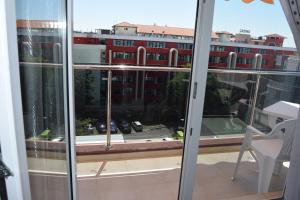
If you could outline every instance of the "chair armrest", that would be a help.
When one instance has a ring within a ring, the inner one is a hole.
[[[254,134],[258,134],[262,136],[266,136],[270,134],[263,133],[262,131],[261,131],[257,129],[252,126],[248,125],[247,128],[248,130],[246,131],[251,131],[252,135],[254,132]]]

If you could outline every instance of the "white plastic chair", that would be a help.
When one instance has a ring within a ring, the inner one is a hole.
[[[279,175],[283,162],[290,160],[290,154],[295,131],[296,119],[291,120],[287,120],[277,124],[274,127],[269,133],[265,134],[255,128],[251,126],[248,126],[246,132],[239,154],[237,162],[232,179],[232,180],[236,180],[235,179],[241,159],[244,153],[244,151],[249,149],[251,154],[255,159],[258,163],[259,170],[258,187],[258,193],[263,193],[268,192],[271,180],[273,173]],[[263,139],[253,140],[252,138],[254,134],[262,135]]]

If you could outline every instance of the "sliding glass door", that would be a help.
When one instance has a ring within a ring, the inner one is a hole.
[[[197,5],[195,0],[184,1],[174,0],[161,1],[157,0],[151,1],[96,1],[90,0],[86,1],[74,0],[74,38],[73,51],[75,90],[76,139],[77,153],[77,175],[78,199],[177,199],[178,195],[184,142],[186,136],[184,130],[191,72],[191,63],[193,55],[194,31]]]
[[[206,83],[206,91],[199,95],[204,95],[204,102],[198,102],[204,105],[202,114],[198,115],[195,125],[200,124],[200,152],[197,156],[196,178],[194,188],[193,199],[242,199],[248,195],[248,199],[265,198],[256,194],[272,192],[270,198],[279,198],[284,190],[285,178],[289,168],[289,158],[292,145],[292,139],[298,131],[293,127],[298,116],[299,102],[299,58],[293,37],[279,1],[274,1],[274,4],[267,4],[262,1],[257,1],[247,4],[242,1],[216,1],[214,7],[214,15],[210,45],[209,58],[201,67],[208,67]],[[267,166],[263,159],[276,158],[276,166]],[[294,122],[289,128],[284,125],[290,121]],[[243,154],[242,159],[238,161],[238,157]],[[269,170],[263,170],[264,166]],[[280,126],[285,128],[278,129]]]
[[[31,195],[32,199],[70,199],[70,184],[69,147],[69,127],[67,89],[67,55],[66,50],[67,42],[66,1],[61,0],[49,1],[16,0],[16,17],[17,35],[19,58],[19,64],[21,88],[26,150]]]

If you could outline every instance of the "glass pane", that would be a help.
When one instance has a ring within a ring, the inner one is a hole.
[[[91,0],[86,2],[74,1],[74,44],[73,48],[75,69],[76,122],[77,132],[76,140],[77,146],[77,167],[78,195],[79,199],[177,199],[178,193],[184,134],[184,128],[192,55],[196,6],[196,1],[138,1],[117,1],[101,2]],[[103,8],[99,13],[99,7]]]
[[[299,103],[299,78],[297,74],[286,76],[281,72],[288,71],[298,71],[299,60],[292,35],[279,1],[274,1],[274,4],[267,4],[262,1],[257,1],[247,4],[242,1],[216,1],[213,26],[211,45],[210,55],[208,63],[208,70],[202,126],[200,141],[201,151],[198,155],[196,181],[194,188],[194,199],[209,199],[213,200],[226,199],[262,198],[256,193],[273,192],[269,198],[275,199],[280,197],[283,189],[285,178],[289,164],[287,157],[281,160],[282,156],[290,153],[285,147],[289,148],[291,144],[285,143],[293,132],[287,127],[279,129],[279,125],[297,117],[289,114],[298,111]],[[263,170],[261,162],[267,156],[273,156],[279,160],[273,171],[271,166],[267,166],[268,170]],[[246,147],[236,175],[233,182],[232,179],[239,155],[242,143]],[[272,177],[269,185],[267,177],[269,171]],[[267,138],[268,133],[273,135]],[[282,152],[286,150],[286,154]]]
[[[65,117],[64,81],[66,65],[65,64],[66,25],[65,16],[65,1],[55,0],[38,1],[24,0],[17,0],[16,3],[18,44],[19,54],[22,97],[24,123],[30,180],[32,199],[68,199],[68,186],[67,165],[66,144],[65,139],[67,134],[66,130]]]

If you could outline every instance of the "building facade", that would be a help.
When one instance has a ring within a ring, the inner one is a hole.
[[[73,62],[77,64],[135,65],[181,67],[190,67],[192,62],[193,42],[193,29],[180,28],[154,25],[137,25],[126,23],[122,23],[113,26],[112,30],[103,30],[99,29],[94,33],[74,32]],[[234,35],[225,31],[211,33],[211,50],[208,64],[209,68],[251,69],[258,53],[261,55],[261,69],[268,70],[289,69],[287,59],[296,52],[293,48],[282,47],[284,37],[274,34],[258,38],[252,38],[251,35],[242,33]],[[136,109],[138,104],[144,106],[151,110],[151,106],[158,102],[166,102],[170,105],[179,101],[184,101],[187,94],[176,95],[175,92],[182,88],[187,87],[188,73],[183,75],[178,73],[156,72],[113,71],[112,90],[112,112],[124,112],[129,109]],[[41,59],[45,62],[52,62],[59,47],[60,40],[56,36],[56,22],[31,21],[35,24],[35,31],[30,30],[32,34],[30,39],[23,34],[27,29],[23,27],[23,21],[18,21],[18,34],[19,44],[25,49],[24,54],[20,55],[21,61],[32,61]],[[87,72],[76,72],[78,88],[82,91],[75,93],[80,95],[76,101],[78,109],[91,113],[97,110],[95,117],[105,109],[105,98],[107,93],[106,72],[89,71]],[[178,82],[173,88],[171,80],[178,80],[180,76],[180,85],[178,90]],[[33,51],[27,52],[26,45],[34,46]],[[134,102],[134,108],[130,108],[131,103]],[[181,99],[176,99],[179,95]],[[78,102],[82,102],[81,107]]]

